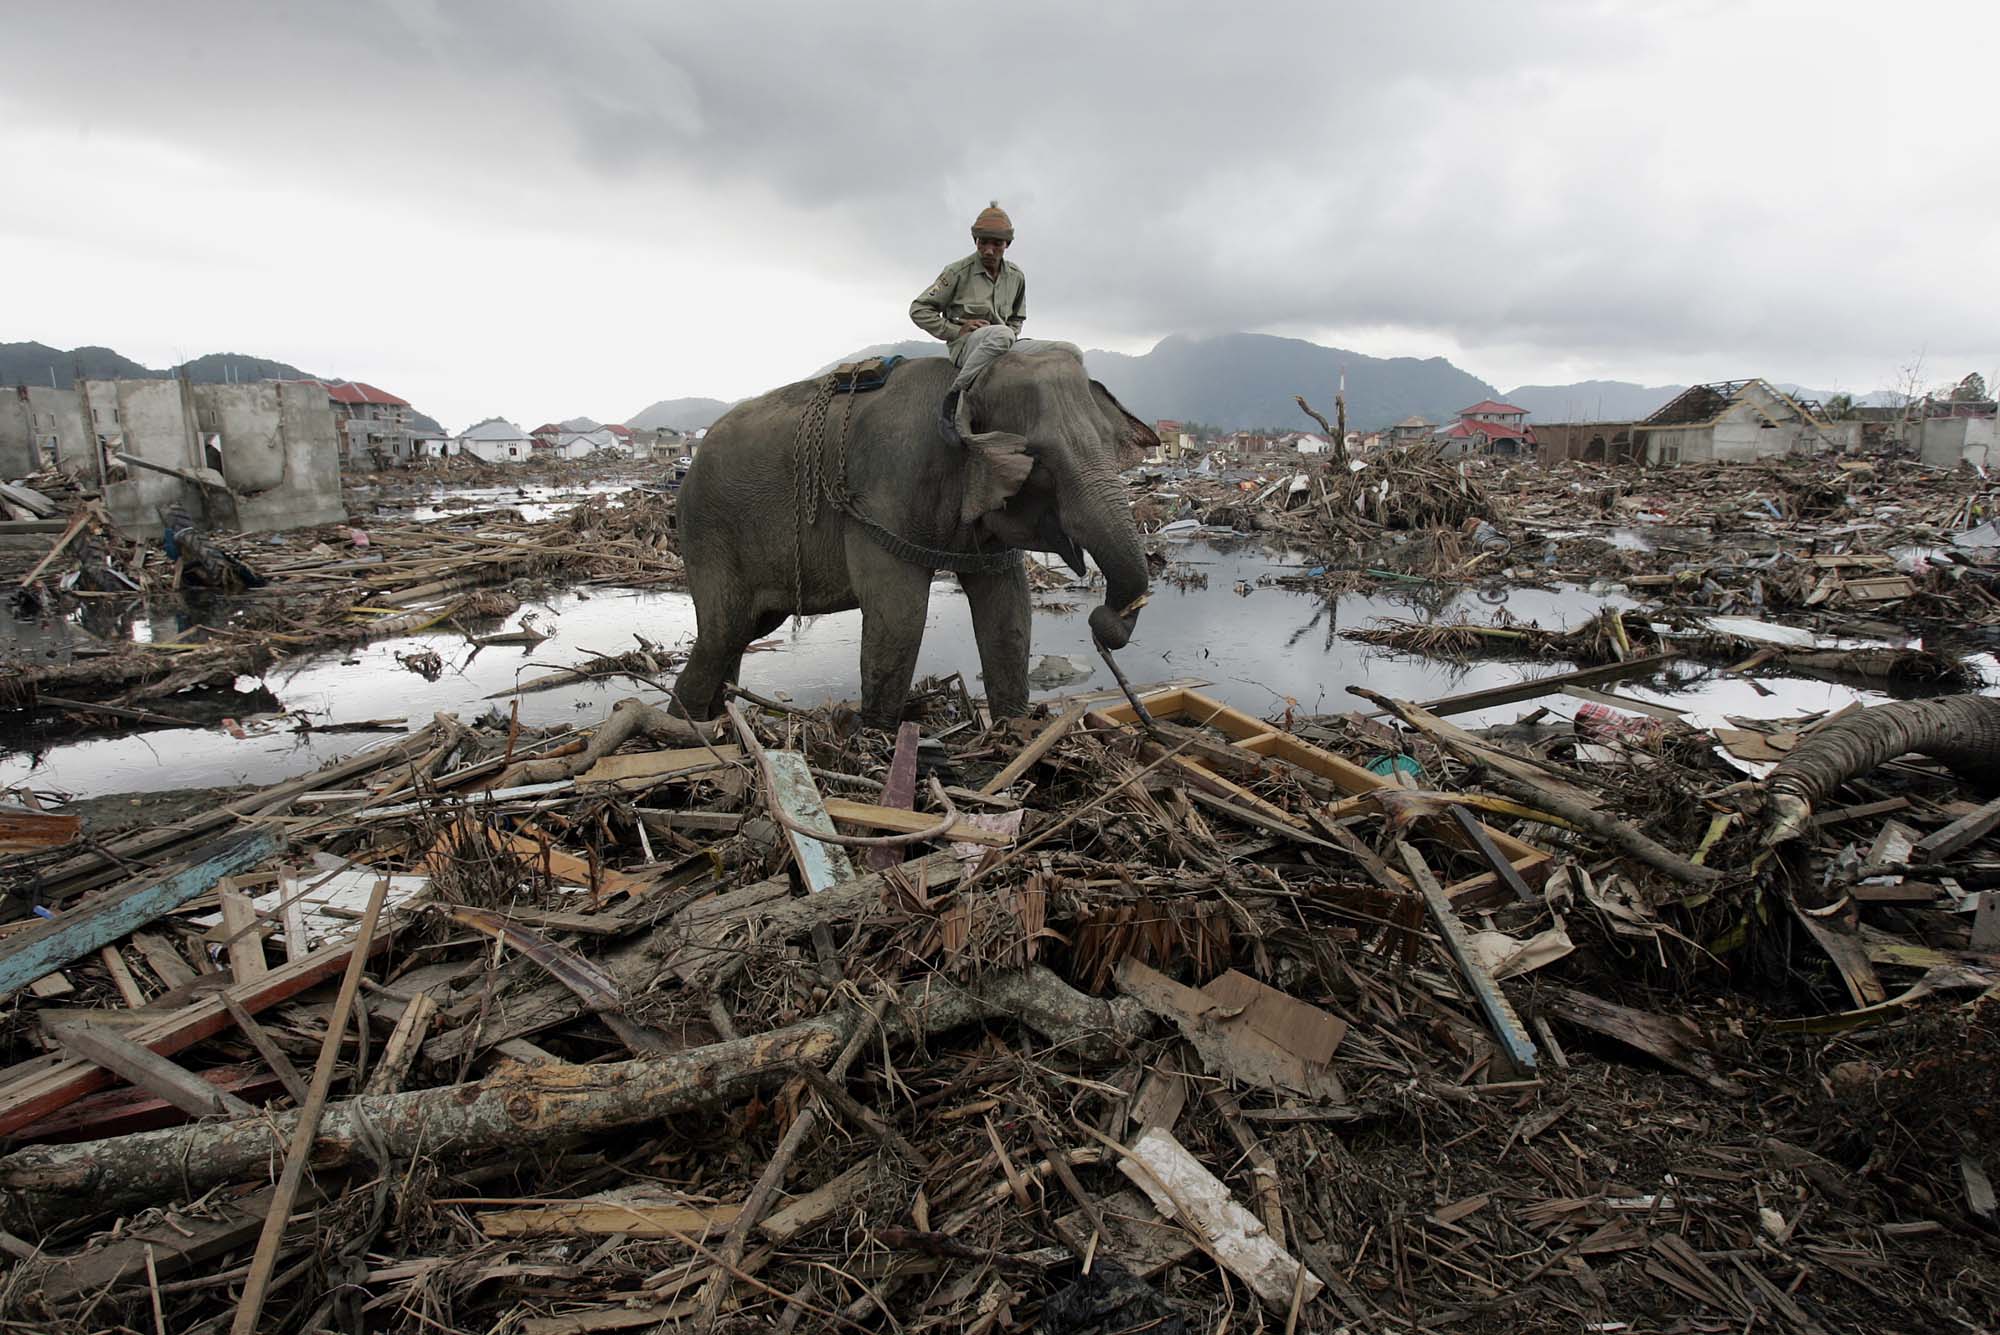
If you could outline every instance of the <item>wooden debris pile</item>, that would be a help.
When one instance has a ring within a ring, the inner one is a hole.
[[[102,639],[62,661],[0,660],[0,709],[29,709],[43,694],[130,709],[196,687],[224,684],[297,654],[444,627],[472,631],[517,609],[520,592],[552,582],[671,588],[684,582],[669,496],[635,488],[613,496],[593,496],[565,515],[530,523],[511,510],[451,514],[431,520],[389,519],[253,538],[207,536],[204,548],[253,573],[258,586],[229,597],[204,596],[187,601],[189,628],[167,640]],[[82,502],[76,516],[79,539],[50,547],[51,559],[22,574],[17,586],[17,615],[63,617],[76,606],[183,597],[186,557],[172,561],[151,537],[120,534],[94,503]],[[126,580],[112,593],[66,578],[96,560]]]
[[[10,994],[0,1075],[1,1322],[16,1330],[494,1331],[522,1335],[675,1328],[919,1331],[1765,1329],[1805,1332],[1989,1327],[2000,1304],[1991,1129],[2000,1058],[1988,989],[2000,978],[2000,801],[1974,805],[1935,767],[1828,776],[1799,830],[1773,843],[1761,786],[1640,712],[1549,748],[1458,729],[1451,700],[1309,722],[1253,719],[1190,688],[1064,701],[1044,719],[991,727],[963,691],[940,686],[893,739],[739,693],[726,719],[696,726],[659,698],[628,700],[589,729],[547,732],[443,716],[408,736],[166,827],[101,838],[50,811],[11,824],[0,989]]]

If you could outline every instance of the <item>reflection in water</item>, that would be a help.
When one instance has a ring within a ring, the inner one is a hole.
[[[1184,676],[1206,679],[1209,693],[1260,716],[1295,705],[1304,712],[1340,712],[1355,704],[1345,687],[1358,682],[1400,698],[1423,699],[1564,671],[1568,663],[1448,662],[1396,655],[1341,639],[1338,632],[1383,617],[1488,620],[1499,610],[1465,587],[1403,583],[1330,601],[1258,582],[1299,570],[1298,560],[1251,547],[1191,541],[1168,546],[1171,559],[1198,563],[1209,579],[1182,589],[1160,578],[1120,664],[1136,685]],[[454,632],[428,633],[286,660],[261,678],[287,711],[302,711],[325,723],[398,718],[415,728],[442,710],[470,719],[508,702],[484,699],[521,681],[635,647],[635,636],[685,649],[695,634],[692,602],[682,593],[580,587],[522,605],[506,627],[530,617],[553,638],[531,648],[474,648]],[[273,782],[365,748],[378,738],[348,734],[299,736],[279,718],[241,717],[245,739],[211,728],[112,736],[57,746],[42,755],[0,755],[0,785],[20,783],[83,794]],[[858,697],[860,614],[851,612],[811,618],[795,630],[789,623],[744,662],[743,684],[753,691],[808,704]],[[1086,615],[1102,595],[1101,586],[1038,594],[1032,634],[1034,654],[1065,654],[1093,667],[1092,676],[1050,694],[1111,685],[1091,642]],[[977,694],[980,670],[966,602],[953,578],[934,583],[918,674],[962,674]],[[592,723],[617,700],[649,689],[625,678],[522,695],[521,720],[541,726]],[[1509,589],[1504,611],[1516,621],[1566,629],[1629,599],[1593,597],[1576,590]],[[151,613],[121,601],[107,604],[107,627],[163,639],[203,615],[191,606]],[[400,667],[396,657],[427,649],[441,655],[444,671],[430,683]],[[1845,704],[1856,693],[1833,686],[1809,693],[1811,700]],[[1770,701],[1743,705],[1741,713],[1781,713]],[[1460,718],[1470,726],[1493,719],[1477,715]],[[1784,697],[1784,706],[1821,707]]]

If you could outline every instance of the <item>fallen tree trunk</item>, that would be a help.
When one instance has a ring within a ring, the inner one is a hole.
[[[501,775],[492,786],[499,788],[564,780],[585,773],[602,758],[617,752],[626,742],[637,736],[671,741],[681,745],[700,745],[712,741],[720,724],[709,724],[705,729],[633,696],[616,703],[603,723],[594,730],[585,748],[572,756],[520,762]]]
[[[1716,869],[1690,862],[1629,824],[1606,813],[1572,801],[1554,791],[1489,768],[1485,780],[1526,803],[1539,806],[1642,863],[1652,867],[1685,884],[1704,884],[1721,879],[1724,874]]]
[[[1767,842],[1774,843],[1796,836],[1805,828],[1813,807],[1845,784],[1904,754],[1917,753],[1942,762],[1963,778],[1988,785],[2000,783],[2000,700],[1973,694],[1882,704],[1833,720],[1806,736],[1773,770],[1765,782],[1773,800],[1774,818]]]
[[[369,1155],[371,1143],[392,1158],[448,1155],[503,1148],[516,1151],[560,1138],[610,1130],[735,1100],[776,1084],[798,1066],[820,1067],[832,1060],[860,1021],[859,1013],[833,1012],[771,1032],[666,1056],[586,1066],[564,1064],[514,1068],[482,1081],[391,1095],[362,1096],[326,1107],[308,1161],[315,1170],[339,1166]],[[296,1111],[278,1115],[202,1123],[90,1142],[28,1147],[0,1160],[0,1187],[8,1191],[0,1226],[21,1233],[75,1217],[78,1211],[122,1210],[161,1200],[196,1195],[220,1183],[267,1178],[299,1120]],[[963,987],[935,978],[920,990],[906,990],[882,1029],[900,1041],[984,1020],[1014,1018],[1064,1047],[1083,1053],[1103,1053],[1144,1035],[1152,1022],[1129,1000],[1102,1001],[1077,992],[1044,968],[989,975]]]

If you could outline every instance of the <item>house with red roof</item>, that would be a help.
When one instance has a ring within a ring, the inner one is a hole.
[[[1527,424],[1528,410],[1489,398],[1459,411],[1459,420],[1450,427],[1436,433],[1435,438],[1448,443],[1448,453],[1488,453],[1512,455],[1533,451],[1537,445],[1533,428]]]
[[[339,430],[343,463],[377,467],[408,464],[423,451],[412,428],[410,402],[368,383],[339,380],[310,380],[326,393]]]

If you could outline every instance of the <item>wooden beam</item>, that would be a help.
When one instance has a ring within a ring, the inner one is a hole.
[[[939,824],[942,816],[837,798],[829,798],[824,800],[824,810],[833,820],[872,829],[903,833],[910,833],[933,828]],[[974,826],[961,819],[938,838],[946,840],[967,842],[990,847],[1005,847],[1015,842],[1011,836]]]
[[[251,1116],[255,1112],[247,1103],[199,1079],[175,1063],[118,1034],[82,1024],[61,1027],[56,1034],[63,1047],[163,1099],[193,1116]]]
[[[369,1095],[399,1093],[428,1032],[429,1025],[438,1008],[436,1000],[427,993],[417,993],[405,1007],[364,1090]]]
[[[132,934],[133,943],[150,969],[170,991],[194,982],[197,976],[184,957],[165,936],[153,931],[139,931]]]
[[[1942,861],[1949,858],[1993,831],[2000,823],[2000,797],[1995,799],[1918,841],[1912,851],[1911,863]]]
[[[260,916],[248,896],[228,879],[224,878],[218,889],[223,929],[228,943],[227,950],[234,979],[239,982],[253,981],[268,974],[269,968],[264,951]]]
[[[228,992],[224,991],[218,995],[237,1027],[251,1043],[295,1102],[302,1103],[307,1095],[307,1087],[288,1058],[266,1031]]]
[[[1499,1047],[1524,1077],[1536,1069],[1536,1049],[1524,1025],[1496,981],[1471,950],[1463,928],[1444,893],[1420,853],[1408,843],[1397,840],[1397,850],[1426,905],[1442,939],[1499,1041]]]
[[[1002,791],[1010,786],[1051,751],[1083,718],[1088,709],[1086,704],[1073,705],[1046,725],[1021,752],[979,790],[983,794],[991,795]],[[1178,692],[1169,692],[1156,699],[1174,696]],[[1148,700],[1148,709],[1154,709],[1153,702]]]
[[[115,1077],[92,1061],[72,1057],[51,1063],[35,1058],[11,1070],[20,1072],[19,1079],[6,1078],[12,1072],[0,1072],[0,1135],[7,1135],[90,1092],[108,1087]],[[232,986],[227,992],[247,1012],[256,1014],[325,980],[343,968],[353,950],[352,939],[328,946],[301,961],[281,966],[254,984]],[[126,1032],[128,1039],[161,1055],[170,1056],[228,1028],[233,1021],[220,997],[207,997]],[[394,933],[379,932],[370,944],[370,952],[386,948]]]
[[[136,1009],[147,1004],[145,998],[118,948],[114,945],[108,945],[99,950],[100,957],[126,1006]]]
[[[1421,707],[1433,715],[1444,717],[1505,704],[1520,702],[1559,692],[1567,685],[1588,685],[1621,680],[1651,673],[1680,657],[1678,653],[1669,652],[1598,667],[1584,669],[1441,698],[1423,703]],[[1376,710],[1364,717],[1382,717],[1387,711]]]
[[[0,943],[0,995],[17,990],[39,977],[114,942],[174,910],[213,887],[223,877],[255,866],[282,850],[284,839],[275,829],[260,828],[224,836],[190,852],[175,868],[101,891],[53,919]]]
[[[366,966],[367,948],[377,926],[390,882],[386,875],[376,881],[349,956],[335,1008],[316,1066],[306,1101],[299,1114],[231,1328],[232,1335],[255,1335],[293,1203],[303,1183],[305,1169],[331,1089],[341,1043]]]

